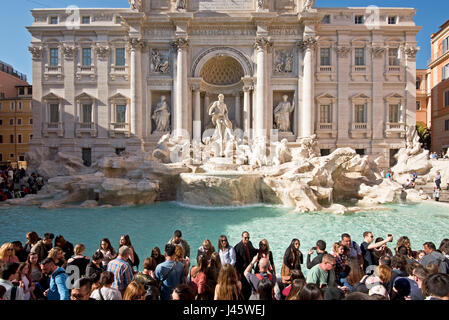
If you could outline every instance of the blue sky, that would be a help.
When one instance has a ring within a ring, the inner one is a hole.
[[[29,83],[31,82],[32,76],[31,56],[27,48],[32,38],[25,27],[31,25],[33,20],[31,15],[30,10],[34,8],[64,8],[70,5],[75,5],[79,7],[104,7],[113,8],[128,7],[128,0],[122,0],[18,0],[12,1],[6,0],[2,0],[0,6],[0,60],[10,64],[19,71],[27,75]],[[425,68],[430,55],[430,35],[438,30],[439,26],[449,19],[449,1],[445,0],[371,0],[367,1],[359,0],[316,0],[316,7],[368,6],[373,5],[384,7],[412,7],[417,9],[417,14],[415,17],[415,23],[422,28],[417,37],[418,43],[421,49],[417,56],[417,68]]]

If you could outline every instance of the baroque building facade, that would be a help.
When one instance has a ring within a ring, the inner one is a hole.
[[[32,9],[34,23],[28,29],[32,36],[30,51],[33,57],[33,117],[35,121],[32,146],[48,153],[60,151],[83,157],[87,165],[111,152],[152,150],[165,132],[199,140],[212,125],[208,107],[222,94],[234,129],[241,129],[248,137],[269,136],[278,131],[277,139],[286,138],[293,147],[300,138],[316,135],[323,155],[341,147],[353,147],[359,154],[382,155],[382,166],[389,166],[391,157],[399,148],[404,147],[407,126],[416,126],[416,35],[420,29],[413,21],[416,10],[409,8],[314,8],[314,1],[306,0],[193,0],[181,1],[159,0],[130,0],[130,9],[80,9],[69,13],[64,9]]]

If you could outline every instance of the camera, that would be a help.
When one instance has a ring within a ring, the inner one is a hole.
[[[317,247],[315,246],[316,247],[312,247],[311,250],[315,250],[316,252]]]

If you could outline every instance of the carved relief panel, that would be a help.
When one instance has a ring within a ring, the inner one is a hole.
[[[158,49],[154,48],[150,50],[150,69],[151,73],[163,75],[167,75],[170,74],[171,67],[170,58],[170,50],[166,49]]]
[[[281,75],[286,76],[295,76],[296,57],[295,50],[292,48],[289,49],[275,49],[273,57],[273,71],[274,75],[279,76]]]

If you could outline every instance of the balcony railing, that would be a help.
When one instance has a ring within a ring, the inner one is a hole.
[[[130,133],[130,124],[128,123],[110,123],[109,126],[109,131],[111,136],[114,136],[116,132],[117,133],[124,133],[128,135],[129,137]]]
[[[400,66],[389,66],[388,68],[388,72],[396,72],[394,73],[400,72],[401,68]]]
[[[396,131],[401,131],[405,130],[404,123],[394,122],[386,122],[387,130]]]
[[[354,66],[353,68],[353,72],[356,72],[363,73],[367,71],[367,67],[365,66]]]
[[[59,66],[51,66],[47,64],[45,66],[44,74],[45,80],[48,80],[50,76],[57,76],[59,80],[60,79],[62,78],[62,66],[58,65]]]
[[[56,133],[59,137],[63,136],[63,123],[61,122],[46,122],[48,123],[44,123],[44,125],[43,132],[45,136],[48,136],[49,133]]]
[[[352,125],[352,129],[355,130],[367,130],[368,126],[367,127],[367,123],[353,123]]]
[[[333,128],[333,124],[331,123],[319,123],[318,126],[319,130],[332,130]]]
[[[319,69],[320,72],[331,73],[333,70],[332,66],[320,66]]]

